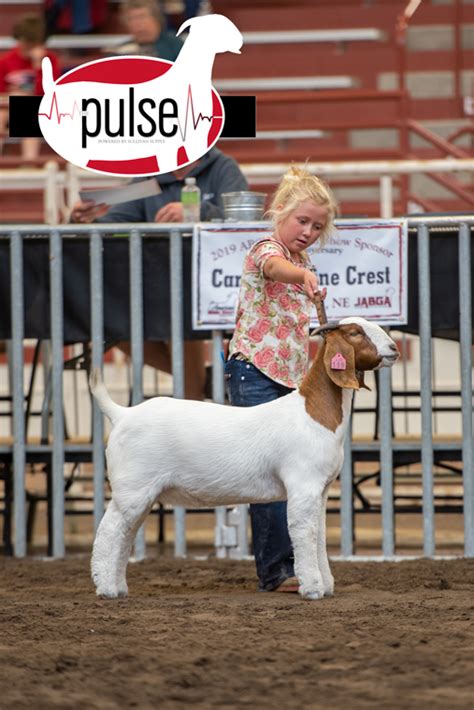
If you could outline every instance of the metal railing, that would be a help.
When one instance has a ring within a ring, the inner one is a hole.
[[[89,241],[91,340],[91,366],[102,367],[104,354],[104,238],[116,232],[129,232],[127,238],[130,269],[130,337],[133,362],[132,403],[138,403],[143,397],[142,377],[143,363],[143,244],[147,236],[168,233],[170,245],[169,252],[173,393],[176,398],[184,396],[183,260],[183,234],[190,231],[190,225],[109,224],[84,226],[70,225],[53,228],[44,225],[4,226],[0,228],[0,241],[8,239],[10,266],[11,370],[14,442],[0,445],[0,455],[12,458],[14,474],[14,554],[21,558],[27,554],[25,466],[29,453],[50,457],[52,469],[52,553],[55,558],[65,555],[64,516],[64,464],[68,454],[92,458],[94,466],[94,530],[98,525],[104,510],[104,490],[103,421],[95,404],[93,410],[92,441],[86,445],[64,441],[62,376],[63,372],[63,249],[65,241],[79,235]],[[430,227],[449,225],[459,227],[459,324],[461,365],[462,439],[449,445],[462,456],[464,493],[464,554],[474,557],[474,488],[472,410],[472,380],[471,229],[474,224],[474,217],[409,220],[410,226],[416,228],[418,239],[418,281],[419,297],[422,436],[420,442],[400,443],[392,438],[391,371],[381,370],[379,382],[379,440],[363,444],[346,439],[344,464],[341,474],[341,555],[348,559],[354,554],[353,456],[366,449],[380,457],[382,500],[382,556],[387,559],[395,555],[395,526],[393,457],[400,449],[421,451],[423,497],[424,555],[435,555],[433,469],[433,453],[438,445],[433,440],[431,421],[432,412],[430,295]],[[49,289],[52,365],[52,438],[50,443],[33,444],[26,440],[24,402],[24,244],[31,234],[47,239],[49,244]],[[213,364],[214,394],[216,401],[223,402],[222,332],[213,332]],[[178,507],[175,511],[175,555],[186,555],[185,509]],[[142,531],[138,536],[135,550],[137,558],[145,556],[145,539]],[[239,522],[239,545],[245,550],[245,519]],[[220,524],[226,526],[223,508],[216,510]],[[225,545],[218,546],[218,556],[225,556]]]

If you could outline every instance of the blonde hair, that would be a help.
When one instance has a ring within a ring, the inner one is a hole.
[[[326,207],[328,212],[326,223],[319,239],[319,245],[323,246],[334,227],[333,223],[338,211],[338,204],[332,192],[325,182],[313,175],[306,169],[293,166],[284,174],[274,195],[269,209],[267,213],[273,221],[276,228],[303,202],[309,200],[318,205]]]

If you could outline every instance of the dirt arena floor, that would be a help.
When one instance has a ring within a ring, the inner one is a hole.
[[[118,601],[96,599],[88,572],[89,558],[83,555],[62,561],[0,559],[0,710],[68,708],[96,709],[141,708],[232,708],[323,709],[394,708],[474,708],[474,560],[416,561],[393,563],[333,562],[337,595],[319,602],[306,602],[294,594],[256,593],[253,562],[177,560],[159,557],[129,566],[130,598]]]

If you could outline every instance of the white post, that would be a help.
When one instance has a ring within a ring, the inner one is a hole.
[[[380,178],[380,214],[383,219],[391,219],[393,216],[393,178],[389,175],[382,175]]]
[[[58,179],[58,164],[54,161],[48,161],[45,167],[46,174],[45,178],[44,201],[44,208],[45,224],[56,225],[59,223],[59,207],[58,192],[59,188]]]

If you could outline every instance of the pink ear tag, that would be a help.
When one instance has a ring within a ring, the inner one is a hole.
[[[346,360],[344,356],[340,353],[339,352],[335,354],[331,360],[331,369],[336,370],[345,370],[346,368]]]

